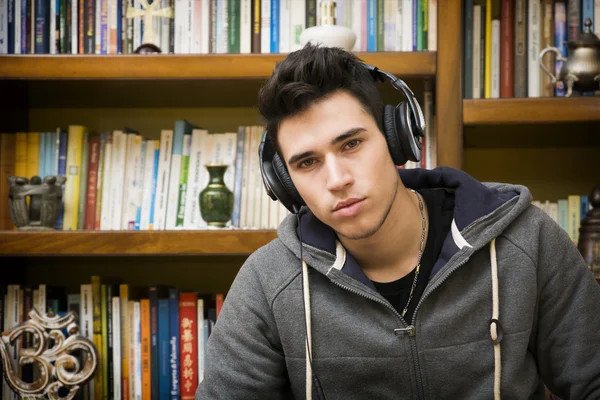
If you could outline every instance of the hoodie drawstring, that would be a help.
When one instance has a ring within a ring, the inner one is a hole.
[[[312,400],[312,370],[311,366],[312,352],[312,343],[311,320],[310,295],[308,275],[308,270],[306,262],[303,259],[302,264],[303,294],[306,322],[307,339],[306,346],[306,400]]]
[[[496,255],[495,238],[490,242],[490,254],[492,285],[492,318],[490,322],[490,333],[491,339],[494,345],[494,400],[501,400],[501,350],[500,345],[503,335],[503,329],[499,321],[499,300],[497,259]],[[305,322],[307,331],[306,354],[306,400],[312,400],[312,370],[311,366],[312,354],[311,310],[310,305],[310,295],[307,264],[303,259],[302,264],[303,292],[304,306],[306,318]],[[345,252],[340,243],[337,243],[336,253],[336,263],[340,256],[345,257]]]
[[[495,242],[495,237],[490,244],[491,278],[492,276],[492,318],[490,322],[490,332],[492,341],[494,345],[494,360],[495,364],[494,371],[494,400],[500,400],[501,372],[501,352],[500,345],[503,335],[503,330],[501,325],[498,320],[499,316],[499,308],[498,277],[498,273]]]

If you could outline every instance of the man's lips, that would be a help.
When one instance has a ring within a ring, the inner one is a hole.
[[[351,198],[345,200],[338,203],[333,210],[333,213],[337,215],[347,217],[351,217],[356,215],[360,209],[363,203],[364,199],[355,198]]]

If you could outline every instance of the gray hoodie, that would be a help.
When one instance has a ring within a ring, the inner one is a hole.
[[[480,183],[462,171],[444,167],[433,170],[400,170],[402,180],[408,188],[443,188],[455,194],[454,221],[411,322],[405,320],[375,289],[351,255],[339,244],[333,231],[305,208],[301,210],[302,254],[306,273],[302,273],[297,217],[290,214],[278,228],[278,238],[252,254],[240,270],[229,291],[218,320],[208,340],[204,377],[195,399],[317,399],[306,354],[312,354],[312,372],[317,376],[328,399],[544,399],[544,385],[563,399],[600,399],[600,287],[565,231],[540,209],[531,205],[532,196],[525,186]]]

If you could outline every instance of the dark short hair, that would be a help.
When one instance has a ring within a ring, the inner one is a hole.
[[[380,130],[382,130],[382,118],[383,104],[379,92],[376,87],[375,82],[361,60],[353,54],[338,48],[324,47],[308,43],[302,49],[292,52],[282,61],[278,63],[272,75],[260,89],[258,99],[259,103],[258,108],[263,118],[269,137],[279,152],[277,137],[280,124],[286,118],[292,117],[307,110],[311,105],[339,91],[345,91],[357,99],[368,113],[374,118]]]

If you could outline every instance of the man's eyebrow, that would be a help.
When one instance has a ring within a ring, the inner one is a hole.
[[[331,145],[335,145],[362,132],[366,130],[365,128],[361,127],[356,127],[348,130],[344,133],[336,137],[331,141]],[[291,165],[304,158],[309,157],[316,153],[313,151],[307,151],[302,153],[296,154],[292,156],[288,159],[288,165]]]

